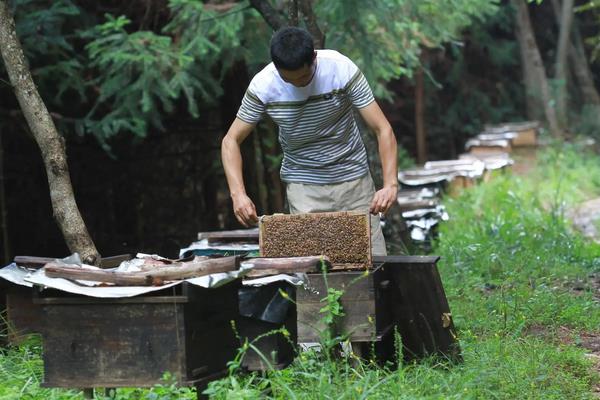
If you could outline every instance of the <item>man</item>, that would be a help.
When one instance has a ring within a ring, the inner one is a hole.
[[[363,74],[350,59],[333,50],[314,50],[312,38],[308,32],[300,28],[288,27],[275,32],[270,47],[272,62],[253,78],[246,92],[236,118],[222,141],[222,158],[236,217],[246,227],[258,221],[254,203],[246,194],[243,178],[240,146],[266,112],[279,127],[279,139],[284,155],[280,172],[281,178],[287,185],[286,192],[291,213],[366,210],[371,211],[373,254],[386,255],[385,243],[379,222],[379,213],[385,213],[396,201],[398,185],[397,176],[397,144],[392,128],[379,107]],[[353,106],[377,136],[379,153],[383,171],[384,187],[376,192],[369,171],[366,151],[353,112]]]

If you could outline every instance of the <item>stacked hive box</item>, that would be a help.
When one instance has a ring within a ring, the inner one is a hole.
[[[185,283],[171,288],[129,298],[115,298],[105,299],[76,295],[56,290],[45,290],[34,298],[34,303],[40,305],[42,312],[43,330],[44,387],[150,387],[159,382],[166,370],[172,373],[180,385],[195,385],[200,387],[216,377],[225,375],[228,361],[234,358],[238,344],[229,322],[238,316],[238,281],[216,288],[206,289]]]
[[[284,257],[318,255],[327,256],[331,263],[333,271],[326,276],[320,273],[307,274],[309,281],[306,288],[298,288],[296,294],[298,342],[318,342],[321,334],[326,328],[322,321],[323,315],[319,311],[323,306],[322,300],[327,294],[328,288],[342,290],[343,294],[340,301],[345,313],[336,324],[337,333],[349,335],[350,340],[356,342],[381,341],[384,335],[390,331],[391,323],[390,307],[384,305],[389,297],[380,295],[378,283],[384,279],[383,271],[372,263],[369,214],[363,212],[334,212],[291,215],[282,214],[262,217],[259,227],[261,255],[265,257]],[[365,274],[363,270],[373,269],[372,273]]]
[[[296,309],[293,304],[295,293],[294,286],[284,281],[280,281],[264,285],[256,286],[242,285],[238,292],[239,315],[236,319],[236,326],[239,336],[254,345],[245,352],[241,365],[246,369],[252,371],[284,368],[294,359],[294,348],[292,344],[296,341]],[[197,235],[199,241],[182,250],[182,256],[193,254],[198,255],[247,254],[255,253],[259,242],[258,228],[223,231],[201,232]],[[272,333],[285,327],[290,336],[285,336],[280,333]],[[242,282],[249,282],[245,278]]]
[[[535,121],[524,121],[526,122],[507,123],[495,125],[485,125],[485,133],[494,134],[502,134],[511,133],[515,136],[512,139],[512,144],[514,147],[535,146],[537,145],[537,141],[539,122]]]
[[[455,339],[451,316],[435,264],[439,257],[379,257],[371,256],[369,240],[370,235],[369,218],[367,214],[342,212],[332,213],[289,215],[278,215],[263,217],[259,225],[261,254],[267,257],[321,255],[328,256],[335,267],[328,273],[309,273],[306,285],[296,289],[297,332],[299,343],[319,342],[328,328],[336,336],[348,338],[356,353],[365,355],[374,349],[376,358],[381,361],[392,359],[395,355],[394,344],[394,333],[397,329],[402,339],[406,358],[420,357],[429,354],[440,352],[456,359],[460,352]],[[326,324],[323,313],[324,299],[332,288],[342,292],[339,302],[343,314],[334,319],[334,323]],[[364,268],[354,269],[360,264]],[[409,276],[405,275],[410,268]]]

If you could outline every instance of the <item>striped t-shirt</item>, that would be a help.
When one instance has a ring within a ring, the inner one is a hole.
[[[350,59],[334,50],[317,50],[316,69],[311,83],[304,87],[297,87],[282,80],[273,63],[268,65],[253,78],[242,101],[237,117],[250,124],[257,123],[266,112],[279,127],[279,139],[284,155],[280,172],[282,181],[288,182],[314,184],[329,184],[353,180],[368,174],[367,154],[356,122],[353,115],[352,107],[362,108],[370,104],[374,99],[372,92],[364,76],[358,68]]]

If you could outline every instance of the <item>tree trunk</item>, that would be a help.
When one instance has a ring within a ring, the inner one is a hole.
[[[511,0],[516,10],[516,18],[517,38],[520,46],[521,52],[522,63],[529,63],[524,69],[524,82],[528,96],[539,96],[539,100],[551,133],[555,137],[562,137],[562,131],[557,118],[545,69],[535,38],[532,28],[527,4],[525,0]],[[533,99],[528,101],[528,106],[539,103]],[[530,110],[527,115],[537,114],[537,110]]]
[[[416,136],[417,158],[417,162],[420,164],[424,164],[427,160],[427,144],[424,114],[424,97],[425,95],[423,65],[418,67],[415,73],[415,122]]]
[[[8,228],[7,211],[5,191],[4,159],[3,145],[2,138],[2,127],[0,124],[0,215],[2,238],[2,245],[4,257],[2,261],[3,265],[7,265],[9,262],[11,257],[10,254],[10,246],[8,234]]]
[[[569,49],[572,47],[570,37],[571,28],[573,17],[573,6],[574,0],[563,0],[560,16],[559,28],[560,28],[555,67],[555,78],[558,84],[556,99],[557,109],[557,116],[561,126],[567,126],[568,109],[567,108],[567,62]]]
[[[527,117],[531,120],[541,120],[545,119],[544,112],[544,106],[542,100],[541,91],[535,75],[535,69],[531,60],[528,56],[526,46],[520,46],[521,66],[523,77],[523,82],[525,89],[526,111]],[[522,41],[519,37],[518,42]]]
[[[600,95],[596,89],[592,73],[589,66],[581,36],[574,21],[574,24],[571,35],[572,45],[569,46],[568,55],[569,61],[583,98],[583,103],[589,105],[600,106]],[[551,1],[558,24],[560,24],[560,14],[561,6],[558,0]]]
[[[289,16],[288,20],[289,22],[289,26],[298,26],[299,21],[298,14],[298,0],[288,0],[288,6]]]
[[[316,17],[314,13],[311,0],[300,0],[300,8],[302,12],[304,21],[306,25],[308,30],[311,34],[313,38],[314,44],[315,49],[323,49],[325,42],[325,37],[318,25]]]
[[[8,4],[6,0],[0,0],[0,52],[16,96],[29,127],[41,151],[47,174],[54,216],[61,230],[70,251],[79,253],[86,264],[99,262],[100,257],[80,214],[74,197],[67,163],[64,139],[60,136],[48,111],[40,96],[31,76],[23,51],[17,37],[14,20],[10,13]]]
[[[578,81],[583,95],[584,103],[600,106],[600,95],[596,88],[592,72],[591,72],[582,39],[579,31],[576,26],[573,33],[573,39],[574,45],[570,49],[569,55],[572,62],[575,75]]]
[[[249,0],[251,6],[256,9],[271,28],[276,31],[285,25],[285,21],[279,14],[271,5],[267,0]]]

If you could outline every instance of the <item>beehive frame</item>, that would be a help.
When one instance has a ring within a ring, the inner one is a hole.
[[[294,214],[276,214],[261,217],[259,223],[259,248],[261,257],[286,257],[327,255],[335,269],[346,269],[369,268],[372,264],[370,216],[367,212],[353,211]]]

